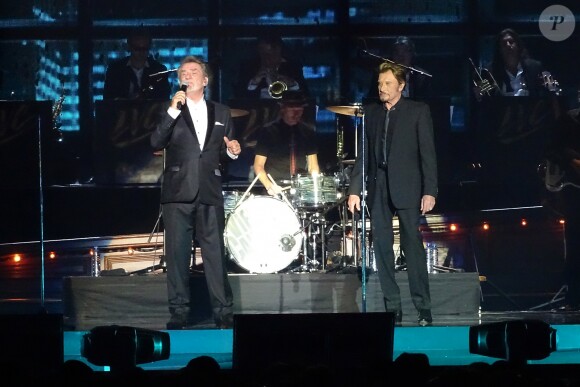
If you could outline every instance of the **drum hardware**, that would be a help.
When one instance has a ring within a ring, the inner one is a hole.
[[[318,210],[313,212],[305,210],[299,212],[302,226],[295,234],[302,233],[303,237],[302,242],[302,264],[291,271],[295,272],[310,272],[320,270],[326,270],[327,255],[326,242],[326,226],[327,222],[326,217],[328,212],[345,203],[346,198],[343,198],[336,203],[323,210]]]
[[[224,213],[226,218],[233,212],[237,205],[239,201],[241,196],[239,191],[233,190],[235,191],[222,191],[223,196],[224,200]]]
[[[344,129],[340,126],[340,122],[339,121],[338,116],[336,117],[337,123],[337,151],[336,155],[339,160],[343,160],[346,155],[344,153]]]
[[[354,156],[356,157],[358,153],[358,136],[359,118],[364,118],[364,109],[362,103],[354,103],[350,105],[334,106],[330,106],[325,109],[335,113],[343,115],[351,116],[355,117],[355,136],[354,143],[355,147],[354,152]],[[338,129],[337,138],[337,148],[339,148],[337,154],[340,161],[345,157],[342,153],[342,148],[344,144],[338,145],[339,141],[343,141],[343,137],[344,135],[342,129]]]
[[[310,272],[317,271],[324,268],[324,264],[323,260],[319,262],[316,258],[317,256],[317,243],[316,236],[319,232],[318,228],[314,228],[313,225],[319,225],[325,221],[319,221],[319,214],[315,213],[310,216],[304,211],[300,213],[300,217],[302,225],[298,233],[302,233],[302,264],[290,271],[295,273],[300,272]],[[309,244],[311,249],[309,252]],[[322,252],[322,256],[324,256],[324,252]]]

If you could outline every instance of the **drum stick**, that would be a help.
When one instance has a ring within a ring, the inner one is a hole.
[[[286,197],[283,191],[285,190],[283,188],[282,191],[280,194],[281,197],[286,203],[289,207],[293,208],[292,204],[289,201]],[[267,174],[268,177],[273,184],[277,185],[275,181],[270,174]],[[289,188],[288,186],[287,188]]]
[[[259,175],[257,175],[252,182],[248,188],[242,196],[238,201],[234,209],[240,204],[241,204],[250,191],[257,181],[259,177]]]

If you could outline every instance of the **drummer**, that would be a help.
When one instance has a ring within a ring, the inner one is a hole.
[[[318,149],[316,136],[314,128],[305,123],[302,118],[308,102],[302,91],[284,91],[280,100],[279,119],[260,128],[258,132],[253,166],[255,174],[270,195],[274,196],[282,193],[285,187],[290,185],[293,177],[300,174],[320,174],[320,169],[318,159]]]

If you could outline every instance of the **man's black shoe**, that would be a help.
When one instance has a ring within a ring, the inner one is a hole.
[[[388,313],[393,313],[395,317],[395,325],[400,326],[402,323],[402,317],[403,315],[402,310],[398,309],[400,310],[387,310]]]
[[[418,324],[421,326],[427,326],[432,325],[432,318],[431,311],[429,310],[420,310],[418,314]]]
[[[229,313],[231,314],[226,314],[215,318],[215,322],[217,330],[218,329],[233,329],[234,322],[233,321],[233,314]]]
[[[393,313],[395,313],[395,323],[396,325],[400,325],[402,324],[402,320],[403,316],[402,310],[397,310]]]
[[[186,328],[187,324],[185,321],[180,321],[171,319],[171,320],[167,322],[166,327],[167,330],[181,330]]]
[[[180,330],[185,329],[189,326],[187,317],[182,314],[177,313],[172,315],[169,321],[167,322],[166,327],[167,330]]]

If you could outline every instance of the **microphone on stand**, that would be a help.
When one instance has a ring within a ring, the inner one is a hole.
[[[182,91],[187,92],[188,84],[184,83],[180,86],[180,89],[178,90]],[[182,106],[182,104],[183,103],[179,102],[177,104],[177,109],[181,110]]]

